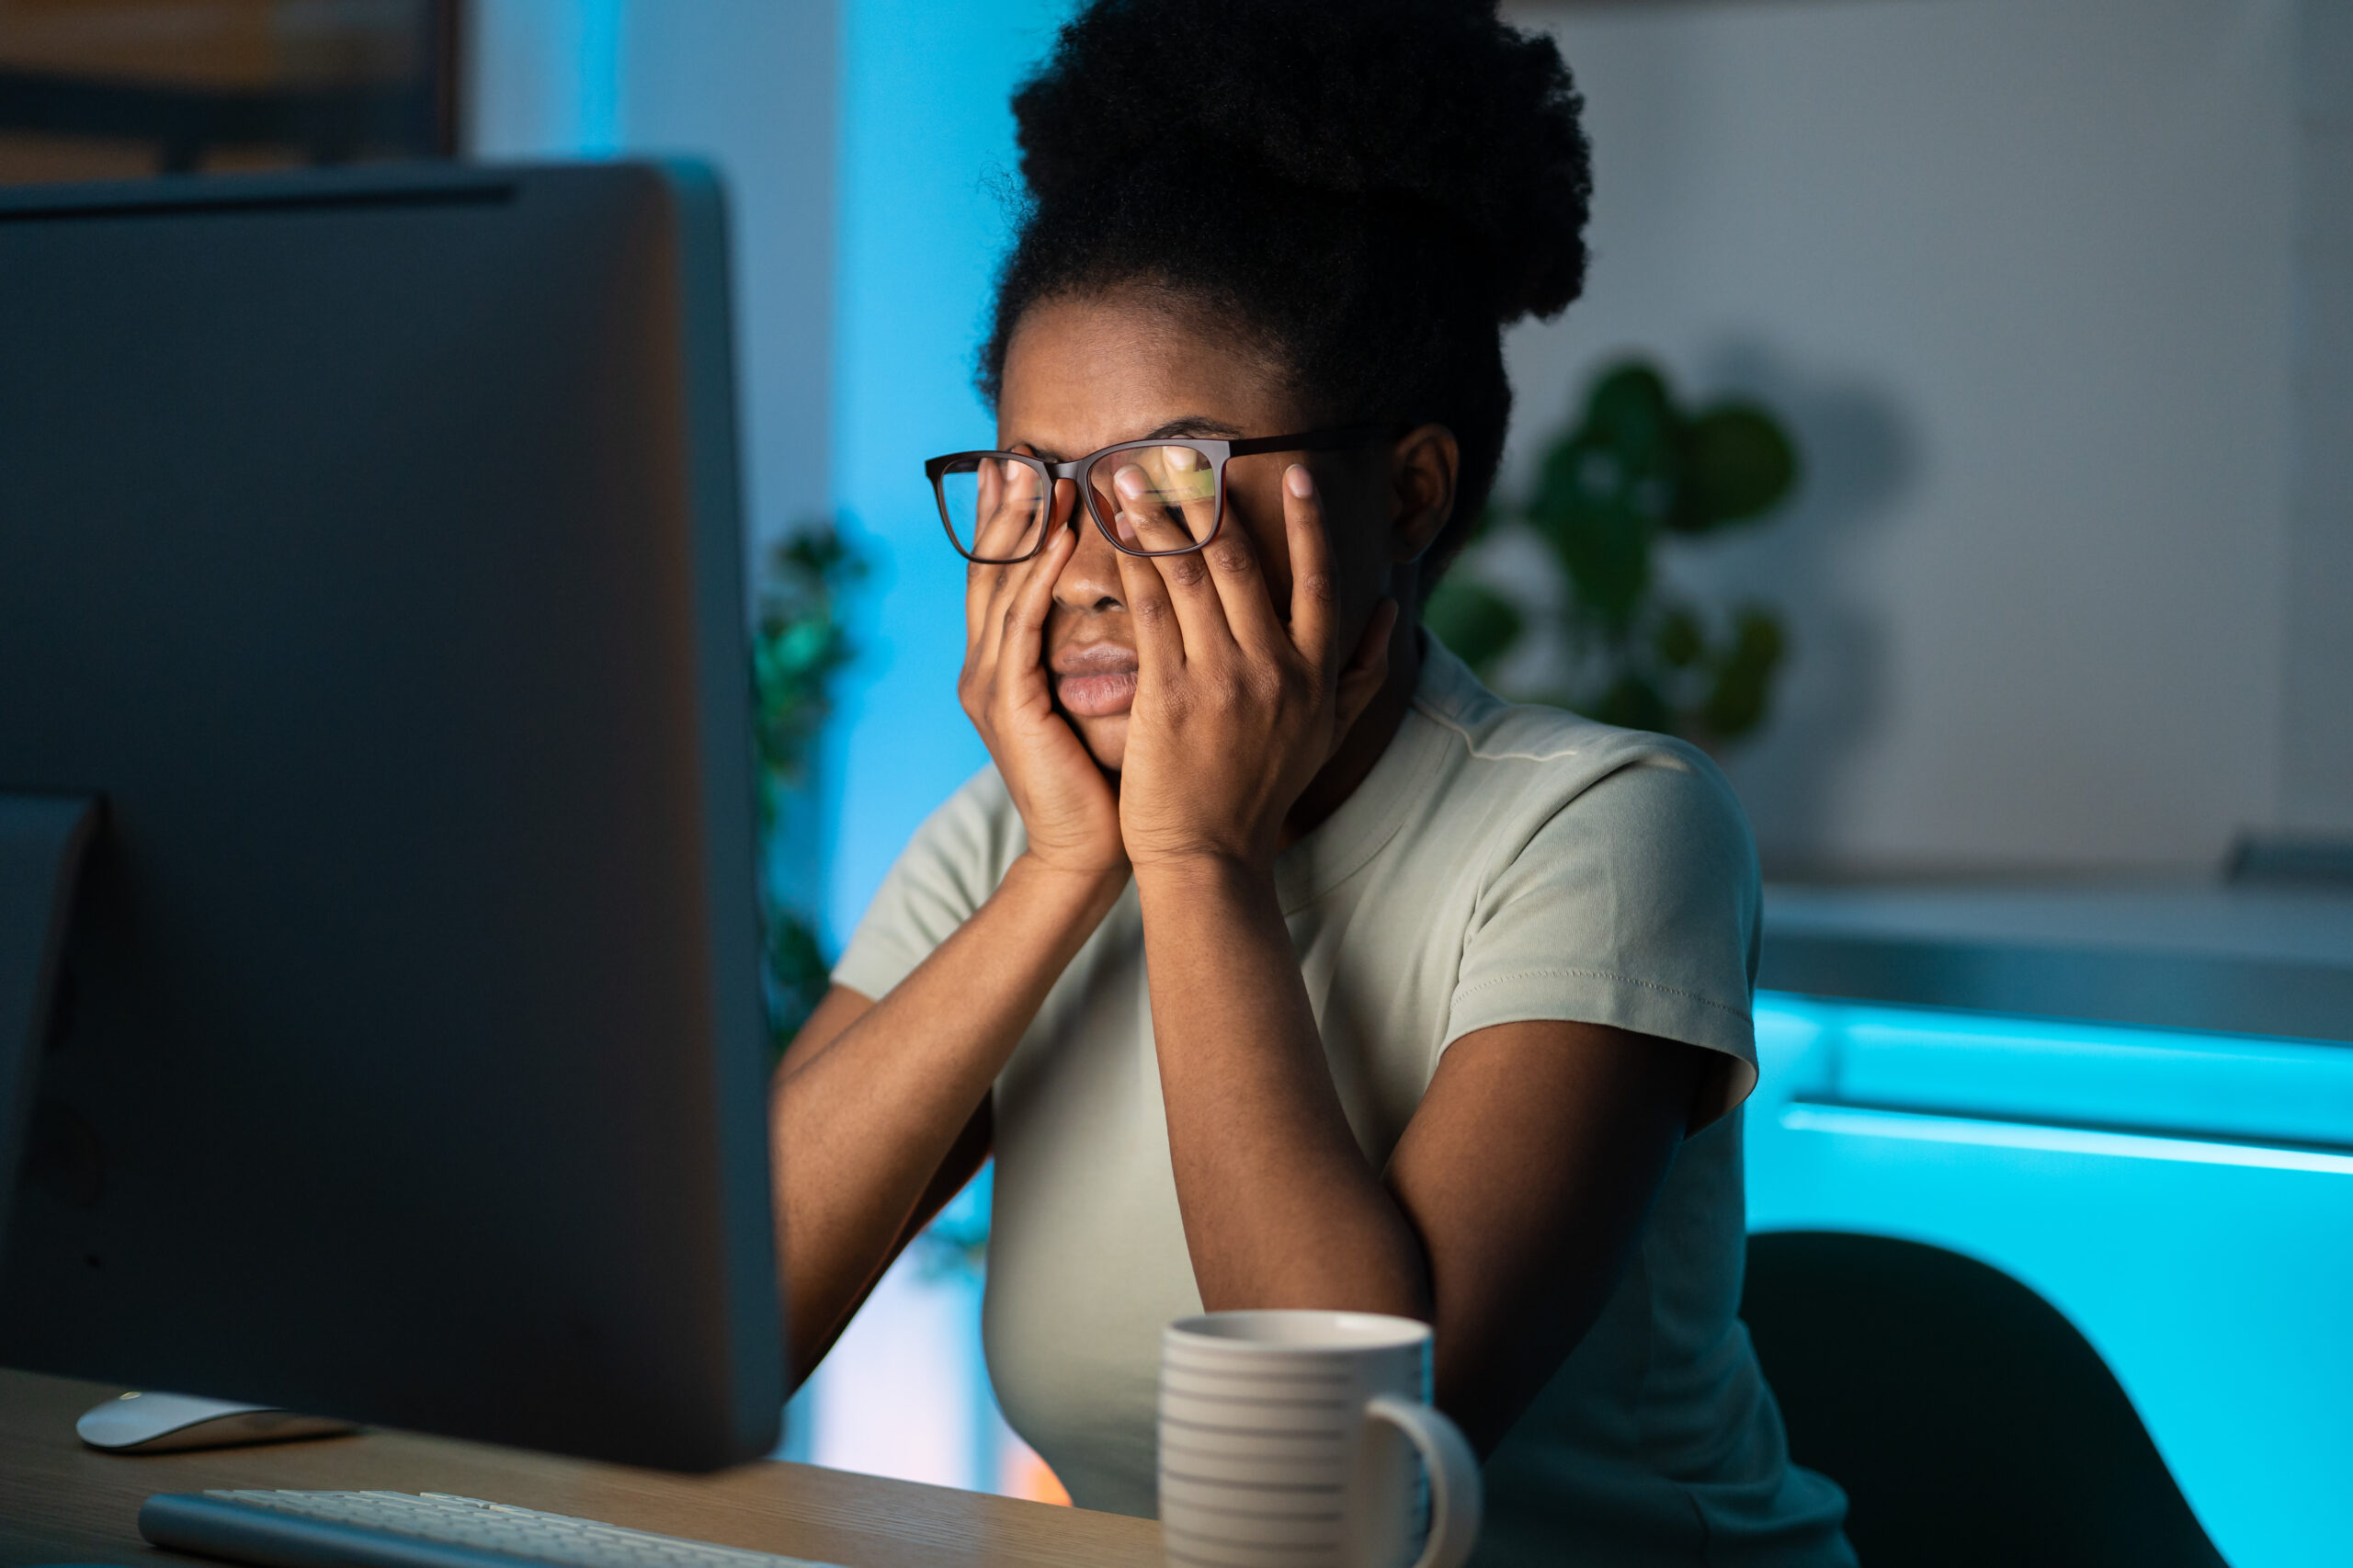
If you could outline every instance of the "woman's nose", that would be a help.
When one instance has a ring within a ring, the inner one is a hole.
[[[1068,512],[1066,525],[1074,528],[1078,534],[1078,545],[1058,576],[1052,594],[1057,603],[1071,610],[1091,611],[1120,608],[1122,591],[1116,552],[1081,505]]]

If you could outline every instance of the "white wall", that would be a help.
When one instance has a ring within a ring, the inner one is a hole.
[[[2291,506],[2282,816],[2290,826],[2353,835],[2353,0],[2305,0],[2298,56],[2299,216],[2294,312],[2297,460]]]
[[[1518,6],[1518,19],[1554,30],[1586,95],[1597,163],[1591,290],[1562,321],[1512,336],[1518,463],[1564,419],[1592,367],[1630,347],[1654,351],[1689,391],[1757,392],[1790,418],[1812,469],[1801,504],[1761,532],[1693,548],[1677,570],[1691,580],[1779,600],[1798,640],[1778,716],[1735,769],[1768,858],[1784,869],[2210,868],[2238,829],[2283,821],[2283,773],[2302,757],[2284,726],[2293,437],[2298,6],[2282,0],[1722,0],[1717,3]],[[2353,655],[2305,649],[2299,702],[2353,701]]]
[[[739,352],[740,407],[752,534],[768,540],[830,506],[834,222],[836,139],[836,11],[827,0],[482,0],[469,9],[467,125],[470,152],[487,159],[689,153],[713,163],[728,187]]]

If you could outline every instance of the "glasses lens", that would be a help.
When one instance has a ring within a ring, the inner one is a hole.
[[[1131,449],[1112,453],[1094,463],[1088,476],[1095,507],[1122,548],[1137,553],[1172,553],[1197,549],[1209,540],[1218,525],[1219,500],[1217,473],[1209,458],[1191,448],[1171,445]]]
[[[1027,558],[1039,548],[1047,518],[1049,492],[1039,472],[1025,462],[1006,459],[975,458],[959,460],[942,474],[939,486],[945,517],[960,551],[982,562],[1019,561]]]

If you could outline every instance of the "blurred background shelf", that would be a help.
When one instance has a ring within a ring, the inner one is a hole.
[[[2353,1042],[2353,891],[2324,886],[2078,882],[2040,885],[1930,884],[1844,887],[1775,884],[1768,889],[1760,983],[1772,990],[1872,1002]]]
[[[459,147],[458,0],[0,0],[0,183],[24,183],[453,155]]]

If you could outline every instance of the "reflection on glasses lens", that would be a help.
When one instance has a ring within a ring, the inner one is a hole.
[[[959,551],[983,563],[1024,560],[1038,550],[1047,516],[1049,491],[1039,471],[1021,461],[1006,459],[973,458],[957,460],[941,476],[938,485],[944,517]]]
[[[1220,499],[1217,474],[1210,460],[1189,447],[1171,445],[1131,449],[1110,453],[1094,462],[1088,475],[1090,506],[1123,549],[1143,553],[1176,552],[1198,549],[1211,538],[1219,523]]]

